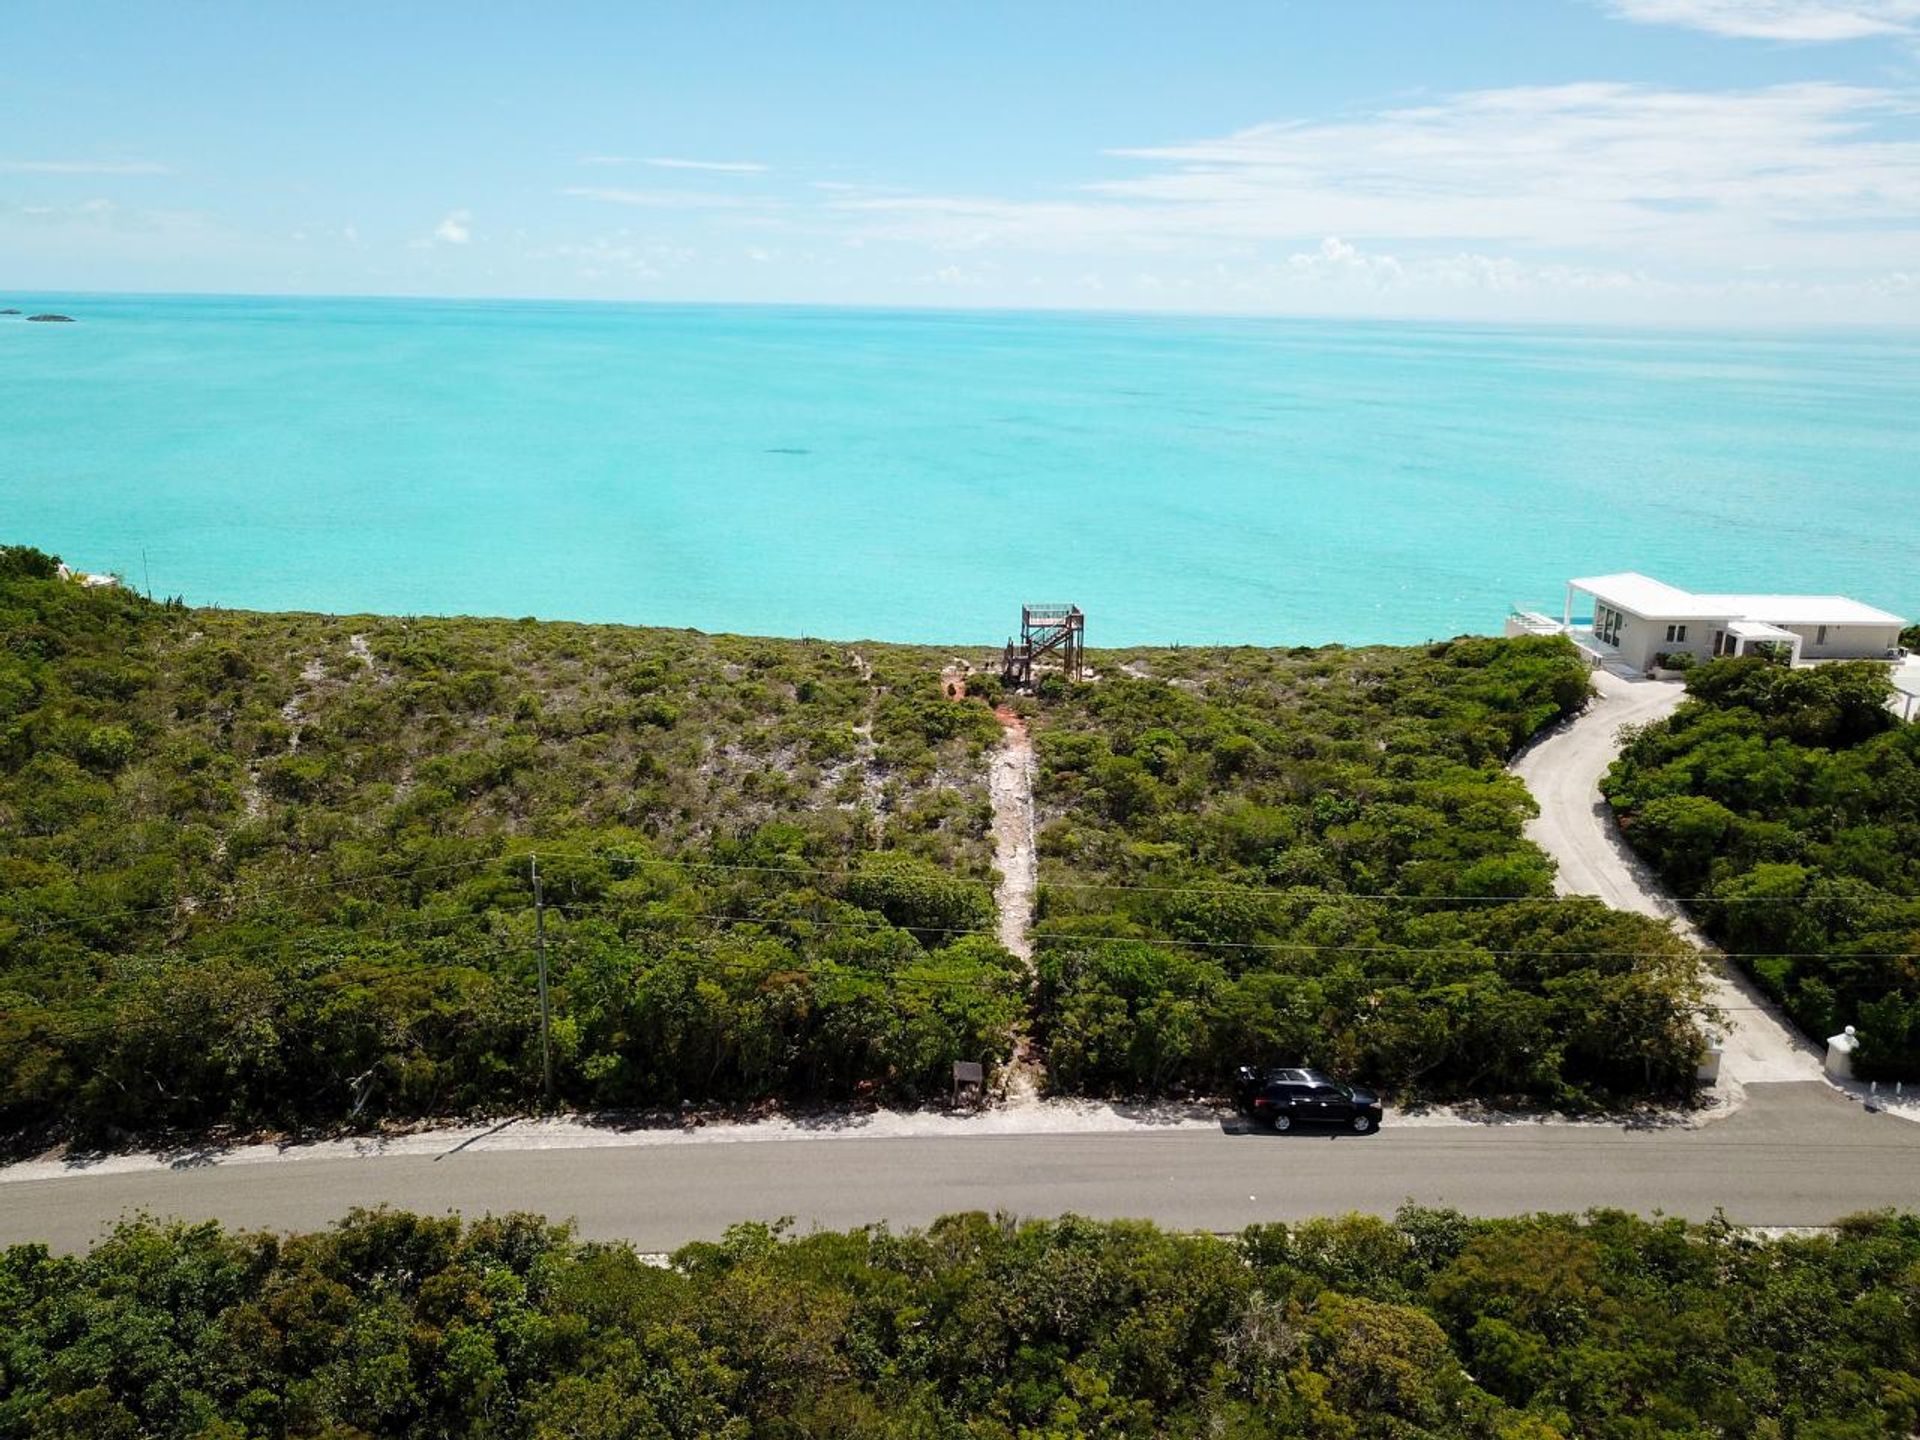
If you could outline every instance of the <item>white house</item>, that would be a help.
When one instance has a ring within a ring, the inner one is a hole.
[[[1691,593],[1634,571],[1568,581],[1562,617],[1557,621],[1539,612],[1517,611],[1507,621],[1506,634],[1563,633],[1601,662],[1641,671],[1652,668],[1658,655],[1686,652],[1698,659],[1743,654],[1777,646],[1792,663],[1832,659],[1896,659],[1904,621],[1898,616],[1843,596]]]

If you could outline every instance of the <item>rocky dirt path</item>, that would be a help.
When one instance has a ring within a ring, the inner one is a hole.
[[[1563,894],[1595,895],[1612,907],[1670,921],[1689,942],[1701,947],[1714,961],[1711,999],[1726,1015],[1721,1068],[1722,1085],[1823,1079],[1820,1051],[1795,1031],[1742,973],[1695,929],[1681,908],[1628,845],[1597,786],[1621,747],[1621,727],[1649,723],[1669,716],[1685,696],[1681,682],[1628,680],[1602,670],[1594,675],[1598,697],[1581,715],[1533,744],[1512,762],[1511,770],[1527,784],[1541,811],[1527,826],[1527,835],[1557,861],[1556,889]]]
[[[1003,728],[1003,742],[993,755],[989,772],[996,868],[1001,878],[995,893],[998,939],[1007,950],[1031,967],[1033,953],[1031,929],[1037,874],[1033,796],[1033,749],[1026,722],[1007,705],[994,711]],[[1003,1080],[1008,1104],[1024,1109],[1039,1105],[1043,1067],[1030,1036],[1021,1035]]]
[[[996,893],[999,940],[1006,949],[1030,964],[1032,957],[1030,930],[1037,878],[1032,787],[1033,777],[1032,742],[1023,718],[1004,705],[995,711],[1004,731],[1003,744],[994,754],[989,774],[996,866],[1002,879]]]

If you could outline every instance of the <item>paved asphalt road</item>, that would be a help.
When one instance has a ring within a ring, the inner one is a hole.
[[[1721,1207],[1734,1222],[1768,1226],[1824,1224],[1853,1211],[1920,1202],[1920,1125],[1874,1113],[1815,1083],[1752,1086],[1746,1109],[1703,1128],[1636,1131],[1597,1126],[1391,1127],[1371,1137],[1184,1131],[952,1139],[822,1139],[581,1149],[471,1150],[437,1156],[307,1159],[0,1183],[0,1244],[40,1239],[63,1251],[83,1248],[117,1217],[133,1209],[282,1230],[322,1227],[352,1206],[383,1202],[429,1212],[525,1209],[575,1219],[588,1237],[627,1239],[652,1252],[715,1236],[730,1222],[793,1216],[802,1228],[844,1228],[881,1219],[905,1227],[957,1210],[1149,1218],[1176,1228],[1230,1231],[1256,1221],[1361,1211],[1387,1215],[1408,1198],[1489,1215],[1608,1206],[1704,1219]]]

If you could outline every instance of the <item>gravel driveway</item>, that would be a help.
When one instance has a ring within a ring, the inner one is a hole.
[[[1509,767],[1523,780],[1540,806],[1540,815],[1527,826],[1527,834],[1558,863],[1556,887],[1560,893],[1598,896],[1612,907],[1672,921],[1681,934],[1707,951],[1715,966],[1712,1000],[1726,1015],[1721,1071],[1722,1085],[1823,1079],[1822,1052],[1795,1031],[1733,965],[1696,931],[1647,866],[1630,850],[1597,786],[1620,748],[1620,728],[1665,719],[1685,697],[1681,681],[1627,680],[1602,669],[1593,676],[1598,695],[1585,712],[1524,750]]]

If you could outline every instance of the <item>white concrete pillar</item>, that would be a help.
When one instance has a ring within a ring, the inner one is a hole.
[[[1852,1056],[1858,1045],[1856,1028],[1849,1024],[1840,1035],[1828,1037],[1825,1063],[1826,1073],[1836,1079],[1847,1080],[1853,1078]]]

